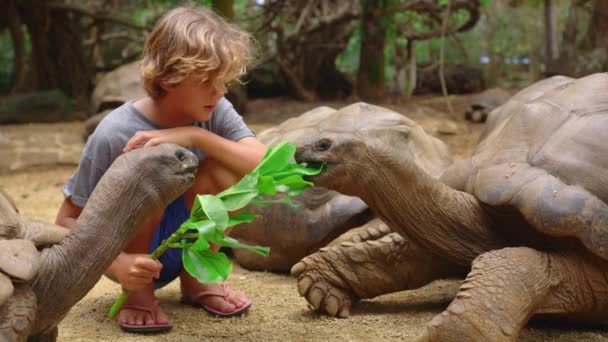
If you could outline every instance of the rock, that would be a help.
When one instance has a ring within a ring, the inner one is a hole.
[[[51,90],[49,91],[44,91],[13,95],[0,99],[0,124],[6,124],[43,123],[48,123],[70,121],[76,120],[72,105],[71,99],[58,90]]]

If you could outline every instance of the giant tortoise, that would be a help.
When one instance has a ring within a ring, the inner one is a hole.
[[[412,137],[417,125],[401,123],[398,114],[394,113],[396,129],[375,128],[364,132],[329,128],[299,139],[296,159],[301,162],[325,162],[328,170],[313,179],[317,184],[364,200],[400,237],[386,236],[378,240],[357,243],[346,242],[307,257],[293,267],[292,273],[298,277],[298,290],[315,308],[333,315],[347,316],[351,303],[358,298],[369,298],[383,293],[415,288],[453,272],[468,272],[455,298],[447,308],[427,325],[418,341],[514,341],[532,316],[540,316],[546,319],[601,324],[607,322],[608,298],[608,145],[603,138],[608,130],[608,74],[602,73],[578,79],[555,77],[541,81],[521,91],[492,113],[472,156],[454,164],[437,180],[413,162],[414,153],[383,143],[387,135]],[[365,104],[356,104],[341,110],[391,114],[388,110]],[[409,271],[393,266],[409,262]],[[432,253],[434,262],[429,261],[428,253]]]
[[[135,150],[118,157],[101,179],[72,230],[26,218],[18,214],[13,203],[4,193],[0,193],[0,341],[55,341],[57,334],[57,325],[74,305],[93,287],[107,268],[134,235],[145,218],[165,207],[193,184],[195,171],[198,165],[197,157],[186,149],[173,145],[162,145],[154,147]]]
[[[236,261],[248,269],[287,272],[299,260],[326,245],[344,232],[367,223],[373,216],[366,204],[356,197],[352,197],[317,187],[313,187],[293,200],[301,206],[297,211],[285,204],[276,204],[264,208],[248,207],[247,210],[259,214],[257,219],[251,223],[234,227],[231,236],[250,244],[269,246],[271,250],[270,256],[263,257],[243,249],[237,249],[233,251]],[[338,111],[328,107],[319,107],[288,120],[259,134],[259,139],[267,145],[273,145],[283,140],[298,140],[328,128],[343,130],[365,131],[383,127],[390,131],[395,123],[393,114],[387,116],[384,111],[370,111],[366,112],[342,110]],[[442,141],[425,133],[421,128],[414,139],[408,139],[399,136],[398,132],[380,139],[383,143],[395,148],[412,151],[416,156],[415,161],[417,165],[431,175],[437,177],[453,162],[447,147]],[[395,119],[399,122],[409,122],[407,118],[401,116]],[[372,237],[376,230],[371,229]]]
[[[495,109],[507,102],[511,96],[511,93],[501,88],[491,88],[473,96],[469,107],[465,112],[465,119],[475,122],[485,122],[489,114]]]

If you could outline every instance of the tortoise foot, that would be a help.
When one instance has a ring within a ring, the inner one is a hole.
[[[321,312],[333,317],[345,318],[349,316],[351,307],[353,303],[357,298],[352,291],[348,289],[346,283],[337,276],[333,267],[323,256],[322,253],[317,253],[303,259],[291,268],[291,275],[298,277],[298,290],[300,295],[306,298],[314,310]]]

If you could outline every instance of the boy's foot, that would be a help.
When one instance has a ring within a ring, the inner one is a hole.
[[[173,327],[167,317],[159,306],[159,301],[154,296],[154,289],[152,284],[148,287],[134,291],[130,291],[129,297],[118,313],[118,325],[125,331],[133,333],[150,333],[168,331]]]
[[[200,284],[195,278],[187,279],[183,276],[181,278],[182,302],[191,305],[202,308],[209,313],[222,317],[230,317],[239,315],[248,310],[252,304],[251,300],[238,291],[233,290],[225,284]]]

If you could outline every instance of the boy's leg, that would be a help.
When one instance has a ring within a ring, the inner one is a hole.
[[[201,284],[184,270],[180,275],[180,279],[183,298],[187,302],[194,302],[211,310],[229,314],[250,305],[251,301],[241,293],[233,290],[224,285],[218,284]],[[186,203],[191,207],[195,197],[198,194],[216,194],[231,186],[241,179],[239,176],[233,173],[214,160],[207,158],[201,163],[196,178],[197,180],[194,186],[188,190],[185,194]],[[212,245],[211,249],[215,251],[219,250],[219,246]],[[225,232],[228,234],[230,229]]]
[[[167,317],[161,309],[154,295],[155,288],[154,283],[150,283],[148,286],[134,291],[130,291],[129,297],[118,314],[118,323],[123,324],[140,326],[165,325],[170,323]],[[137,234],[129,243],[124,250],[125,253],[138,254],[145,254],[149,253],[150,244],[155,231],[162,219],[162,213],[154,216],[146,220],[140,227]],[[107,274],[108,277],[113,278],[112,274]],[[145,308],[146,310],[136,309],[138,308]]]

